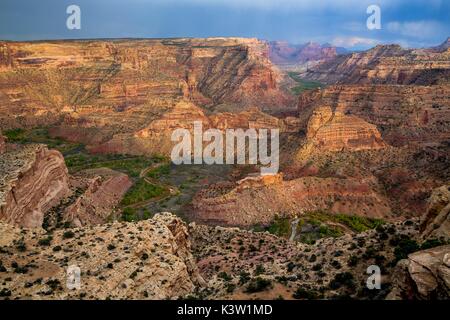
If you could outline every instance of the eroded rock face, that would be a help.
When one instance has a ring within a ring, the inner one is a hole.
[[[421,227],[421,234],[424,239],[435,238],[437,239],[442,238],[446,239],[450,238],[450,186],[448,185],[447,185],[434,189],[428,201],[428,209],[422,220]]]
[[[49,150],[45,145],[24,145],[17,148],[0,156],[0,219],[11,224],[23,227],[28,227],[32,228],[41,226],[46,212],[53,206],[59,203],[61,199],[70,194],[68,173],[62,154],[55,150]]]
[[[314,151],[337,151],[348,150],[352,151],[367,150],[383,148],[385,144],[382,139],[380,134],[375,126],[364,121],[356,116],[347,115],[337,111],[333,113],[330,107],[325,106],[315,109],[308,123],[307,130],[307,135],[308,143],[312,145],[306,148],[314,148]]]
[[[153,121],[147,126],[131,135],[127,133],[122,133],[116,134],[108,141],[102,144],[96,144],[87,148],[94,153],[115,153],[138,154],[150,154],[154,153],[170,155],[172,149],[178,142],[171,140],[172,133],[177,129],[188,129],[193,135],[194,122],[201,122],[203,132],[211,128],[222,130],[231,129],[280,129],[280,131],[296,131],[299,126],[295,123],[281,120],[265,113],[256,108],[249,108],[249,110],[236,113],[224,112],[214,114],[207,116],[203,110],[191,102],[183,100],[176,103],[170,110],[163,114],[160,118]],[[65,135],[60,130],[57,135]]]
[[[379,45],[367,51],[340,56],[309,69],[304,75],[306,79],[319,81],[330,84],[409,84],[430,85],[442,83],[448,83],[448,77],[450,70],[450,56],[449,51],[445,47],[434,49],[404,49],[397,45]]]
[[[105,168],[85,171],[81,174],[85,177],[82,178],[80,173],[74,179],[85,180],[84,193],[76,199],[74,203],[67,207],[63,215],[63,219],[70,222],[77,227],[88,225],[93,225],[105,223],[108,217],[113,213],[115,208],[120,202],[123,196],[132,185],[131,179],[125,174]]]
[[[256,39],[230,38],[204,39],[130,40],[21,43],[0,43],[0,71],[1,75],[0,89],[3,94],[0,99],[0,110],[0,124],[2,128],[30,127],[56,125],[61,127],[57,134],[90,144],[96,144],[108,141],[113,135],[126,133],[132,135],[147,127],[151,122],[158,119],[178,101],[183,99],[196,105],[214,110],[219,105],[233,106],[241,111],[256,104],[262,109],[277,109],[293,103],[292,98],[280,90],[278,85],[281,76],[268,59],[268,45]]]
[[[450,296],[450,245],[446,245],[410,254],[407,259],[399,261],[397,266],[393,273],[394,277],[393,282],[393,289],[386,298],[389,299],[400,300],[407,299],[438,299],[447,300]]]
[[[11,278],[6,287],[10,294],[10,298],[52,299],[105,299],[173,299],[190,293],[204,282],[197,270],[185,224],[179,218],[167,213],[158,214],[152,219],[135,223],[121,223],[117,222],[89,228],[72,229],[73,237],[62,236],[68,230],[58,230],[53,232],[50,246],[38,245],[38,240],[47,236],[25,229],[22,234],[26,252],[17,251],[15,244],[10,238],[3,238],[16,233],[18,229],[1,223],[0,243],[4,244],[0,259],[6,268],[0,275],[0,279]],[[81,290],[69,290],[66,286],[68,266],[78,266],[81,272]],[[33,270],[19,275],[11,266],[12,260],[17,261],[21,267],[31,262],[33,258]],[[74,250],[52,250],[57,246],[65,248],[72,247]],[[40,254],[29,256],[30,250],[39,250]],[[59,264],[58,260],[67,260],[68,264]],[[32,282],[32,286],[24,286],[24,282]],[[42,281],[34,282],[38,274]],[[15,252],[11,256],[5,252]],[[47,257],[54,257],[53,261]]]
[[[213,185],[197,193],[192,202],[193,209],[190,215],[194,221],[201,223],[237,226],[251,226],[257,224],[269,224],[275,216],[281,213],[287,216],[291,216],[304,211],[327,210],[332,212],[354,214],[376,218],[382,218],[389,219],[392,213],[386,198],[373,190],[370,181],[351,178],[342,179],[332,178],[304,177],[287,181],[283,181],[280,175],[264,177],[258,181],[254,178],[247,178],[235,184],[227,182]]]
[[[348,115],[355,116],[369,123],[377,126],[381,133],[383,140],[391,145],[400,146],[412,143],[437,143],[447,141],[450,137],[449,129],[450,125],[450,86],[401,86],[379,85],[341,85],[339,86],[330,86],[325,89],[309,91],[300,96],[298,105],[299,117],[305,128],[314,111],[318,108],[324,106],[330,106],[334,112],[339,112]]]

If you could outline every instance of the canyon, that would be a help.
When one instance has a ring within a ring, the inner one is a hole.
[[[303,76],[306,79],[320,81],[329,84],[385,84],[434,85],[448,83],[449,76],[450,56],[448,45],[448,39],[442,45],[435,48],[417,49],[405,49],[398,45],[379,45],[367,51],[343,55],[331,60],[315,66],[307,70]]]
[[[404,49],[396,45],[381,45],[364,52],[347,53],[335,47],[310,44],[302,46],[244,38],[172,39],[142,39],[0,42],[0,259],[0,298],[53,299],[318,299],[449,299],[449,255],[450,99],[448,41],[437,48]],[[194,121],[206,129],[278,129],[280,133],[280,172],[261,176],[261,165],[234,165],[227,168],[179,168],[167,158],[176,143],[170,140],[175,129],[186,129],[192,133]],[[383,269],[382,290],[368,291],[365,285],[366,267],[374,263]],[[66,290],[66,269],[73,264],[82,268],[82,290]],[[294,79],[289,71],[294,70],[301,81],[320,81],[323,85],[296,93],[287,90]]]

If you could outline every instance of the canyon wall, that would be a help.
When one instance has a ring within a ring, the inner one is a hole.
[[[167,144],[166,137],[156,137],[154,141],[142,141],[148,133],[163,127],[166,132],[169,128],[164,125],[176,125],[180,117],[186,116],[188,111],[179,111],[179,104],[188,104],[201,110],[185,119],[202,120],[202,112],[229,111],[238,112],[256,106],[260,109],[271,111],[295,104],[291,97],[279,88],[281,75],[268,60],[268,44],[255,39],[229,38],[200,39],[56,41],[42,42],[0,42],[0,126],[5,129],[42,126],[51,126],[50,134],[95,147],[100,151],[113,152],[133,145],[142,153],[152,153],[161,142]]]
[[[57,205],[59,201],[69,194],[69,179],[63,156],[57,150],[48,150],[46,146],[42,145],[25,145],[0,155],[0,219],[11,224],[23,227],[40,227],[44,219],[44,214],[53,206]]]
[[[326,210],[337,213],[355,214],[368,217],[389,219],[392,215],[388,200],[382,195],[375,192],[373,182],[369,179],[304,177],[286,181],[279,178],[273,178],[269,177],[260,177],[260,179],[271,179],[266,182],[255,183],[256,178],[246,179],[236,184],[230,183],[224,183],[210,186],[197,194],[192,201],[193,208],[190,217],[197,222],[216,225],[249,226],[257,224],[268,224],[278,215],[293,217],[307,211]]]
[[[404,49],[397,45],[379,45],[367,51],[340,56],[308,69],[302,76],[306,79],[311,80],[318,81],[329,84],[393,84],[432,85],[448,83],[450,66],[450,49],[444,47],[440,48],[422,49]]]
[[[434,143],[444,141],[450,138],[450,87],[446,85],[429,86],[379,85],[337,85],[304,93],[299,98],[298,108],[300,120],[305,128],[315,108],[322,106],[330,106],[333,111],[357,117],[371,124],[376,125],[384,140],[391,145],[400,146],[413,142],[426,143]]]
[[[353,151],[378,149],[384,147],[385,145],[375,125],[370,124],[355,116],[350,115],[346,115],[338,111],[332,112],[331,107],[326,106],[316,108],[308,122],[306,135],[307,141],[303,149],[304,153],[330,151],[335,152],[345,150]]]
[[[319,64],[331,60],[337,56],[346,52],[345,48],[339,48],[328,45],[321,45],[317,43],[310,42],[305,44],[296,45],[281,41],[271,41],[269,44],[269,57],[272,62],[273,63],[282,69],[292,71],[300,68],[306,69],[316,64]]]
[[[63,220],[71,222],[75,226],[79,227],[87,225],[93,225],[106,223],[107,219],[115,212],[116,208],[129,188],[134,184],[127,175],[107,168],[100,169],[93,169],[80,172],[74,177],[72,183],[80,187],[84,190],[83,194],[65,209],[63,215]]]

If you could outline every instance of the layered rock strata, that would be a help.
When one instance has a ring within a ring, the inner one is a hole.
[[[11,224],[19,226],[32,228],[41,226],[46,212],[53,206],[59,203],[61,199],[70,194],[68,173],[62,154],[55,150],[48,150],[46,146],[42,145],[24,145],[4,154],[0,155],[0,219]]]
[[[345,150],[353,151],[379,149],[385,147],[385,144],[375,125],[370,124],[355,116],[350,115],[346,115],[338,111],[333,112],[329,106],[315,108],[307,126],[307,142],[305,148],[310,152],[316,152],[329,151],[333,152]]]
[[[450,125],[450,86],[408,86],[374,85],[349,85],[343,86],[339,85],[306,92],[299,97],[298,107],[300,120],[305,128],[309,119],[316,108],[323,106],[330,106],[334,112],[340,112],[347,115],[355,116],[369,123],[377,126],[381,133],[383,139],[389,144],[396,146],[400,146],[412,143],[433,143],[442,142],[450,139],[449,129]]]
[[[79,186],[85,190],[83,194],[75,200],[73,204],[69,205],[65,210],[63,214],[63,220],[71,222],[75,226],[79,227],[87,225],[93,225],[105,223],[110,216],[114,213],[116,207],[120,202],[124,195],[133,183],[127,175],[110,169],[103,168],[99,169],[88,170],[78,174],[74,179]]]
[[[320,81],[329,84],[401,84],[430,85],[448,83],[448,78],[450,70],[450,52],[448,48],[418,49],[404,49],[397,45],[379,45],[367,51],[340,56],[308,69],[303,76],[309,80]]]
[[[211,186],[197,193],[192,202],[193,209],[189,216],[194,220],[201,223],[236,226],[251,226],[257,224],[269,224],[277,215],[292,216],[306,211],[327,210],[332,212],[354,214],[371,217],[388,219],[392,214],[387,199],[373,190],[372,183],[363,179],[345,178],[347,179],[331,178],[305,177],[287,181],[283,181],[280,176],[263,176],[258,179],[254,177],[246,178],[236,183],[224,183]]]

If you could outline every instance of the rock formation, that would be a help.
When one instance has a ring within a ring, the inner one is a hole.
[[[305,79],[319,81],[330,84],[414,84],[429,85],[443,83],[448,83],[448,78],[450,66],[450,56],[448,50],[444,51],[432,49],[404,49],[397,45],[379,45],[367,51],[339,56],[329,61],[325,62],[307,70],[303,76]]]
[[[422,220],[421,227],[421,231],[423,239],[437,239],[442,238],[446,239],[450,238],[450,186],[446,185],[436,189],[432,193],[428,201],[428,208]]]
[[[381,132],[382,137],[389,145],[400,146],[411,143],[433,143],[442,142],[450,138],[449,131],[450,107],[450,86],[408,86],[374,85],[340,85],[338,86],[330,86],[325,89],[306,92],[299,97],[298,107],[300,120],[305,127],[314,110],[318,107],[325,106],[330,106],[334,111],[357,117],[371,124],[376,125]]]
[[[339,213],[346,213],[378,218],[388,218],[392,215],[387,199],[373,190],[370,181],[348,178],[344,179],[332,178],[305,177],[282,182],[281,176],[269,176],[260,178],[250,177],[235,183],[222,183],[210,186],[196,194],[192,202],[193,209],[189,216],[196,222],[212,224],[238,226],[251,226],[257,224],[268,224],[278,215],[293,216],[306,211],[323,210]]]
[[[392,290],[387,297],[387,299],[399,300],[426,299],[431,299],[448,300],[450,296],[450,245],[446,245],[410,254],[407,259],[399,261],[397,266],[393,273],[394,277]]]
[[[305,147],[309,151],[319,152],[328,151],[340,151],[344,150],[355,151],[370,149],[377,149],[386,147],[376,127],[355,116],[342,114],[344,113],[335,110],[334,114],[329,106],[315,108],[307,126],[307,143]]]
[[[48,150],[46,146],[42,145],[25,145],[9,152],[0,155],[0,219],[11,224],[23,227],[40,227],[43,221],[45,212],[53,206],[59,203],[59,201],[70,193],[69,188],[69,179],[63,156],[57,150]]]
[[[21,233],[25,250],[20,251],[16,249],[15,241],[7,237],[18,232],[16,228],[0,223],[2,250],[0,257],[4,269],[0,275],[0,279],[10,278],[6,287],[2,286],[2,296],[13,298],[45,299],[173,299],[191,293],[196,286],[201,286],[204,282],[198,272],[192,254],[186,226],[180,219],[170,214],[165,213],[157,215],[152,219],[135,223],[121,223],[117,222],[89,228],[71,229],[69,234],[66,230],[56,230],[44,246],[42,239],[47,239],[47,235],[24,229]],[[67,272],[70,265],[81,269],[80,290],[71,290],[65,286],[69,280]],[[21,274],[15,272],[13,260],[23,268]],[[39,255],[29,254],[35,250],[39,251]],[[24,287],[24,281],[31,284]]]
[[[310,42],[305,44],[297,45],[290,44],[282,41],[271,41],[269,44],[270,51],[269,52],[269,58],[274,64],[283,69],[292,70],[303,67],[306,63],[308,67],[310,67],[316,64],[325,62],[335,58],[338,54],[342,54],[347,51],[343,48],[339,48],[328,45],[321,45],[317,43]]]
[[[65,209],[63,216],[63,220],[68,221],[78,227],[106,223],[108,217],[112,215],[116,206],[117,206],[128,189],[132,186],[132,182],[127,175],[110,169],[103,168],[99,169],[88,170],[78,174],[75,178],[77,185],[82,185],[82,189],[85,189],[84,193]]]
[[[268,47],[266,43],[255,39],[229,38],[213,38],[207,39],[125,40],[97,41],[62,41],[33,43],[19,42],[0,42],[0,89],[3,93],[0,105],[9,107],[1,110],[0,125],[4,128],[58,124],[65,118],[65,124],[82,125],[88,130],[92,125],[105,131],[110,128],[115,134],[128,127],[134,128],[146,126],[156,115],[164,105],[172,105],[174,99],[184,98],[202,107],[213,109],[219,105],[233,105],[241,110],[247,106],[257,105],[262,108],[277,109],[293,101],[277,87],[281,76],[273,67],[268,59]]]

